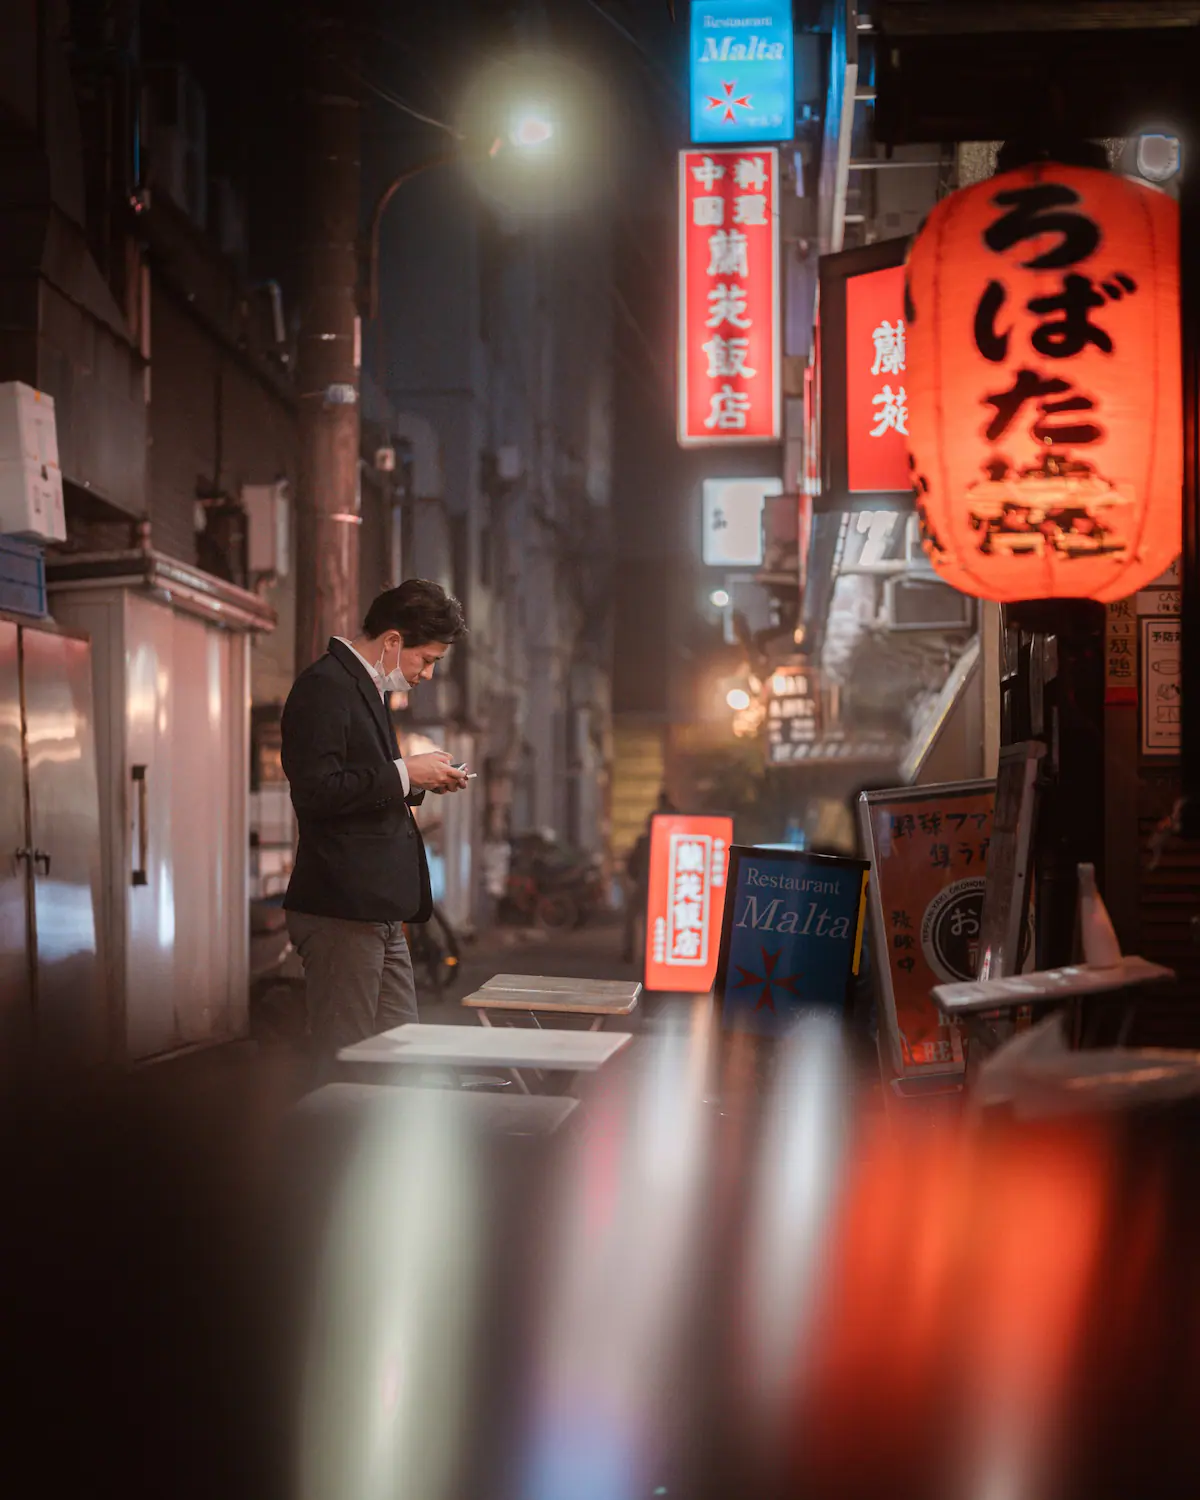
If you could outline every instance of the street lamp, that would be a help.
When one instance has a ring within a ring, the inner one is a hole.
[[[554,121],[546,111],[539,109],[531,109],[519,114],[509,137],[512,144],[519,149],[533,150],[547,145],[555,136]]]
[[[382,220],[388,206],[400,188],[415,178],[434,168],[477,156],[494,159],[503,151],[504,142],[498,137],[486,152],[466,142],[457,150],[444,151],[407,169],[392,180],[380,195],[373,209],[361,257],[359,309],[369,322],[377,316],[379,307],[379,257]],[[524,156],[535,157],[555,136],[554,122],[547,113],[530,111],[517,117],[508,138],[513,148]]]
[[[383,215],[400,187],[435,167],[458,161],[470,167],[477,189],[507,214],[548,209],[560,211],[600,188],[606,176],[604,145],[612,133],[611,115],[593,77],[564,58],[528,53],[494,60],[473,78],[462,100],[452,146],[398,174],[376,201],[361,248],[358,299],[361,314],[369,321],[378,316],[380,233]]]

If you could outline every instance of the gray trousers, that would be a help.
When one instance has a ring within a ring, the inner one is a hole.
[[[331,1061],[340,1048],[418,1019],[415,983],[411,958],[401,922],[360,922],[288,911],[287,929],[304,967],[310,1041],[318,1060]]]

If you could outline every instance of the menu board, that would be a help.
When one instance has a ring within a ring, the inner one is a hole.
[[[959,1028],[945,1022],[930,996],[936,984],[975,979],[978,973],[986,872],[992,845],[995,786],[991,779],[864,793],[859,800],[860,823],[874,872],[870,893],[872,951],[882,1008],[881,1021],[888,1034],[895,1068],[900,1077],[961,1073],[965,1062]]]
[[[725,1028],[775,1036],[786,1033],[801,1015],[817,1011],[840,1017],[845,1013],[851,985],[859,968],[869,866],[863,861],[774,848],[735,846],[731,851],[715,990]]]

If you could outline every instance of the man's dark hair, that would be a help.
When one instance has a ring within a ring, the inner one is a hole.
[[[377,596],[367,612],[363,627],[366,637],[376,639],[390,630],[398,630],[407,649],[433,643],[452,644],[466,635],[465,617],[460,603],[434,581],[410,578],[400,585]]]

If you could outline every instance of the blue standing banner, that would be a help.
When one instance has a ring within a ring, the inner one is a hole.
[[[819,1012],[839,1018],[844,1015],[861,959],[869,866],[867,861],[786,850],[736,846],[731,847],[715,992],[726,1029],[781,1035],[804,1013]]]
[[[794,51],[791,0],[692,0],[690,32],[691,136],[693,143],[707,145],[782,142],[793,138],[795,110]]]

